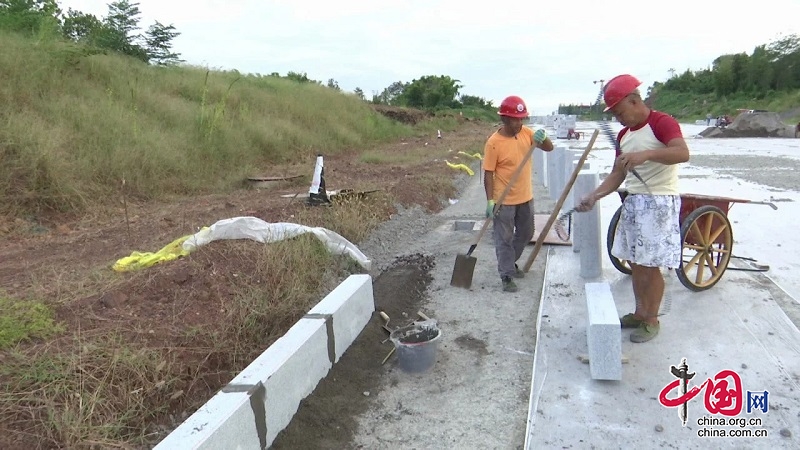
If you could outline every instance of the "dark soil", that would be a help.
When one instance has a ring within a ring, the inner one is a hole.
[[[390,317],[389,328],[393,329],[410,324],[414,320],[418,320],[417,313],[427,298],[427,289],[432,279],[430,272],[435,263],[431,257],[419,255],[409,255],[397,259],[391,267],[375,279],[373,288],[376,310],[371,321],[326,377],[319,384],[312,394],[302,401],[298,411],[289,426],[280,433],[271,447],[275,449],[349,449],[356,430],[356,417],[368,409],[387,374],[394,369],[393,356],[382,366],[383,361],[393,347],[391,341],[383,342],[389,335],[378,312],[383,311]]]
[[[374,104],[376,105],[372,105],[373,109],[379,113],[391,119],[404,123],[413,125],[422,121],[432,116],[432,114],[427,112],[415,109],[403,108],[394,106]]]

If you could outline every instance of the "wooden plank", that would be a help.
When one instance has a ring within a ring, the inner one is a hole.
[[[680,195],[681,199],[691,200],[706,201],[718,201],[731,202],[744,203],[751,201],[746,199],[733,198],[721,196],[714,196],[701,194],[681,193]]]
[[[280,181],[285,181],[294,179],[302,177],[304,175],[292,175],[288,176],[258,176],[248,177],[249,181],[257,182]]]
[[[533,237],[529,243],[534,244],[538,241],[541,231],[546,224],[549,218],[549,214],[534,214],[535,228],[535,232]],[[552,226],[545,237],[544,243],[542,244],[557,245],[572,246],[571,236],[567,241],[562,240],[557,234],[555,230],[555,226]],[[568,227],[568,223],[564,225]]]

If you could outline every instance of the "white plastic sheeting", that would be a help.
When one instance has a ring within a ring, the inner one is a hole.
[[[221,220],[191,236],[182,244],[183,250],[190,252],[199,247],[215,240],[232,239],[248,239],[263,243],[270,243],[293,238],[306,233],[311,233],[324,243],[329,251],[334,254],[340,255],[344,254],[349,256],[367,270],[371,270],[371,261],[353,244],[336,232],[320,227],[310,227],[298,224],[281,222],[277,223],[270,223],[255,217],[236,217],[228,219]]]

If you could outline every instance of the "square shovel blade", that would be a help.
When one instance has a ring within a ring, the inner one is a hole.
[[[471,286],[477,258],[466,254],[458,254],[456,258],[455,264],[450,283],[451,286],[460,287],[469,289]]]

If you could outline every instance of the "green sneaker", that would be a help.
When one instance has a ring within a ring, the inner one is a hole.
[[[516,292],[518,291],[518,287],[510,277],[503,277],[502,280],[502,287],[503,291],[508,292]]]
[[[651,325],[643,321],[640,326],[633,331],[630,336],[630,340],[635,343],[643,343],[648,341],[652,339],[658,335],[660,328],[660,323],[655,325]]]
[[[515,266],[515,272],[513,276],[515,278],[521,279],[525,277],[525,272],[520,269],[516,263]]]
[[[644,322],[640,319],[636,318],[633,312],[625,315],[620,318],[621,328],[637,328]]]

